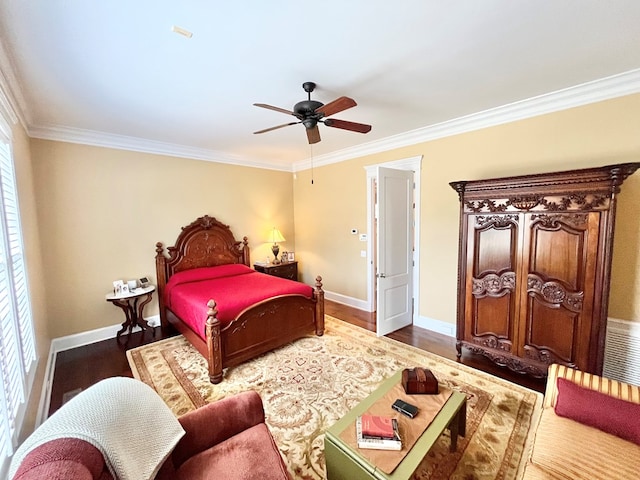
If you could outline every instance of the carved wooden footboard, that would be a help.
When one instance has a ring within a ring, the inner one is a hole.
[[[166,255],[161,241],[156,244],[156,265],[161,326],[165,331],[171,324],[190,341],[207,360],[210,380],[215,383],[222,381],[224,368],[234,366],[313,332],[317,335],[324,334],[324,294],[321,277],[317,276],[312,298],[301,295],[280,295],[249,306],[232,321],[223,326],[217,318],[216,301],[212,298],[208,303],[204,340],[164,304],[164,291],[169,278],[175,273],[189,269],[239,263],[249,266],[249,248],[246,236],[242,241],[236,241],[228,226],[211,217],[205,215],[183,228],[173,247],[168,247]]]

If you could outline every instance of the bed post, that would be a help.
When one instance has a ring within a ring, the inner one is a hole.
[[[217,318],[216,302],[212,299],[207,303],[208,309],[207,314],[207,318],[205,326],[205,334],[207,341],[207,349],[208,353],[207,358],[208,364],[209,378],[212,383],[216,384],[222,382],[222,362],[220,321]]]
[[[322,276],[317,276],[314,290],[316,303],[315,308],[315,327],[317,336],[322,336],[324,332],[324,292],[322,288]]]
[[[248,266],[251,267],[250,260],[250,250],[248,246],[248,240],[247,235],[243,237],[242,247],[243,263]]]
[[[167,332],[168,326],[164,302],[164,290],[166,283],[166,258],[163,252],[163,246],[162,242],[156,242],[156,272],[157,294],[161,324],[161,328],[163,333]]]

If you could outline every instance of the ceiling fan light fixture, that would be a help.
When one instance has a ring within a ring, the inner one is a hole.
[[[307,118],[302,120],[302,124],[306,127],[304,128],[310,129],[314,128],[317,125],[318,121],[317,119],[313,118]]]

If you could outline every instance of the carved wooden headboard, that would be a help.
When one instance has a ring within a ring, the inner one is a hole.
[[[177,272],[197,268],[240,263],[250,266],[250,262],[248,242],[245,236],[242,241],[236,241],[229,227],[211,216],[206,215],[197,219],[189,225],[184,227],[176,240],[175,245],[167,248],[168,256],[164,251],[162,242],[156,243],[156,268],[158,287],[160,291],[172,275]]]

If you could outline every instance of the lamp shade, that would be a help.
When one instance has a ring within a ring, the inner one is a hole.
[[[278,229],[274,227],[270,235],[270,239],[274,244],[279,242],[283,242],[286,240],[285,239],[282,234]]]

